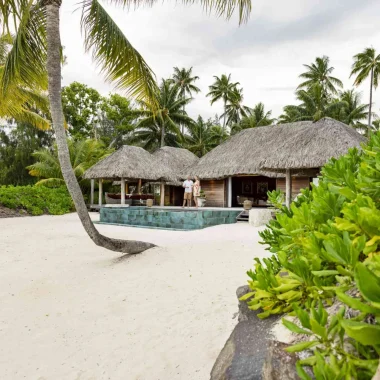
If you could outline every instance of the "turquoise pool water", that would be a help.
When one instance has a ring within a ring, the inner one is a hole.
[[[214,210],[200,209],[196,210],[192,209],[178,209],[152,208],[138,206],[134,207],[104,207],[100,209],[100,223],[134,226],[139,227],[158,228],[180,230],[193,230],[221,224],[229,224],[236,223],[236,218],[241,211],[237,210]]]

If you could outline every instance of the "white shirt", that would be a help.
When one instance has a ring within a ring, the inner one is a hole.
[[[193,182],[192,180],[186,180],[183,182],[183,186],[185,189],[185,193],[190,193],[192,192]]]

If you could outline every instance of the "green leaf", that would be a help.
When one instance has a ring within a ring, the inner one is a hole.
[[[255,292],[250,292],[246,294],[239,298],[240,301],[244,301],[254,296],[255,294]]]
[[[368,360],[352,359],[351,362],[357,367],[369,370],[371,373],[375,373],[379,364],[379,360],[378,359],[372,360]]]
[[[380,313],[380,309],[378,309],[374,308],[369,305],[365,304],[358,299],[357,298],[353,298],[342,292],[338,290],[336,292],[338,299],[350,307],[356,310],[358,310],[367,313],[378,314]]]
[[[308,331],[301,328],[292,322],[283,318],[282,321],[285,326],[286,327],[291,331],[300,334],[305,334],[310,335],[312,334]]]
[[[281,300],[286,300],[289,302],[291,302],[296,301],[302,297],[302,293],[298,291],[290,290],[292,291],[289,291],[280,295],[277,295],[277,298]]]
[[[313,341],[301,342],[286,348],[284,349],[288,352],[299,352],[313,347],[319,344],[319,341],[315,341],[315,340]]]
[[[362,263],[358,263],[355,268],[355,278],[357,285],[361,293],[365,299],[373,304],[377,307],[380,307],[380,278],[377,276]]]
[[[354,339],[360,343],[364,345],[378,345],[380,341],[380,325],[371,325],[363,322],[359,322],[350,320],[342,320],[341,324],[348,336]]]
[[[313,318],[311,318],[310,321],[311,326],[311,330],[317,335],[319,336],[324,340],[328,339],[327,338],[327,332],[326,328],[322,326]]]
[[[318,277],[325,277],[329,276],[338,275],[339,273],[338,271],[334,270],[323,270],[319,271],[312,271],[312,274]]]
[[[302,367],[300,363],[301,362],[297,362],[296,364],[296,368],[298,376],[302,379],[300,380],[312,380],[312,379],[306,372]]]

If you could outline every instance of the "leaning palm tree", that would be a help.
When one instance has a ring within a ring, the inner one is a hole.
[[[147,102],[143,101],[138,102],[142,109],[139,113],[141,117],[135,128],[133,142],[139,142],[145,148],[152,150],[165,146],[168,142],[166,138],[169,137],[171,143],[167,145],[173,145],[172,140],[173,135],[177,136],[176,146],[180,145],[179,142],[183,138],[178,125],[189,126],[193,121],[186,113],[183,109],[191,100],[191,98],[183,98],[180,94],[180,88],[169,80],[162,80],[161,84],[155,96],[155,101],[157,106],[154,111]]]
[[[60,36],[60,23],[59,12],[62,0],[2,0],[0,4],[0,21],[9,31],[13,26],[16,33],[15,42],[8,56],[1,85],[2,93],[7,93],[11,82],[19,80],[28,85],[34,86],[47,71],[49,92],[50,107],[63,177],[74,202],[79,217],[87,233],[96,244],[117,252],[136,253],[144,251],[154,245],[141,242],[116,240],[101,235],[96,229],[90,218],[78,183],[72,168],[67,144],[61,98],[61,74],[62,48]],[[156,84],[153,73],[142,57],[134,48],[98,0],[84,0],[80,3],[82,12],[81,23],[86,51],[91,51],[94,59],[102,69],[108,80],[115,82],[120,89],[127,89],[132,96],[150,103],[155,108],[154,98]],[[238,9],[240,22],[247,20],[251,9],[251,0],[197,0],[208,11],[214,9],[218,15],[225,15],[228,19]],[[128,7],[157,4],[159,0],[110,0],[112,4],[121,4]],[[193,4],[196,0],[181,0],[185,4]]]
[[[199,93],[200,89],[194,85],[195,80],[199,80],[199,76],[192,76],[192,67],[189,69],[184,68],[180,69],[178,67],[174,67],[173,81],[180,89],[180,95],[183,100],[187,97],[193,98],[193,93]],[[182,125],[182,135],[184,132],[184,125]],[[185,104],[183,107],[183,111],[185,111]]]
[[[358,54],[354,56],[354,62],[351,73],[350,77],[355,74],[356,76],[354,83],[357,87],[370,75],[370,97],[369,101],[368,124],[368,129],[372,128],[371,127],[372,113],[372,96],[373,88],[377,88],[379,82],[380,72],[380,54],[377,54],[374,48],[366,48],[363,52]]]
[[[314,64],[313,62],[311,65],[304,65],[307,70],[306,72],[302,73],[299,77],[306,80],[298,86],[298,89],[310,89],[312,86],[317,85],[321,86],[322,89],[325,94],[336,94],[338,90],[336,87],[340,88],[344,85],[338,78],[331,76],[332,72],[334,71],[334,67],[330,67],[329,57],[324,56],[322,57],[317,57]]]
[[[231,82],[231,74],[227,75],[224,74],[220,77],[214,75],[215,81],[209,88],[209,92],[206,96],[211,96],[211,105],[219,100],[223,100],[224,105],[223,122],[223,129],[226,130],[226,121],[227,113],[226,115],[227,107],[227,102],[231,101],[236,94],[235,92],[238,84],[239,86],[239,82],[235,83]]]

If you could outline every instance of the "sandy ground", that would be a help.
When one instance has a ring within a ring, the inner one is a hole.
[[[58,379],[187,380],[208,379],[212,365],[237,321],[234,317],[237,311],[236,288],[246,282],[246,270],[252,266],[254,256],[263,256],[268,254],[258,242],[258,229],[243,223],[218,226],[196,231],[169,231],[98,225],[102,233],[114,237],[139,239],[153,242],[160,247],[118,262],[116,254],[95,246],[83,231],[76,214],[61,216],[48,216],[0,219],[0,379]]]

